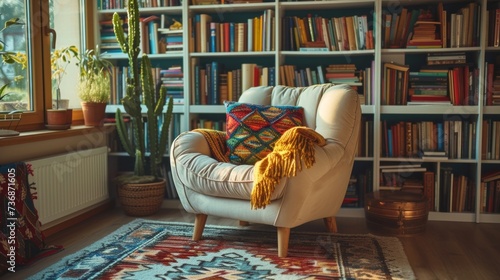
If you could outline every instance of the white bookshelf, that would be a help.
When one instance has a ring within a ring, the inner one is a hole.
[[[278,70],[280,65],[289,64],[290,61],[302,61],[322,59],[326,61],[323,66],[342,59],[373,60],[375,65],[373,87],[375,96],[380,97],[383,76],[380,70],[384,62],[393,61],[405,64],[407,57],[422,55],[432,52],[443,53],[462,51],[467,53],[475,58],[474,63],[479,69],[479,103],[473,106],[425,105],[389,106],[380,104],[380,98],[375,98],[375,104],[362,106],[363,115],[374,121],[374,135],[370,141],[374,152],[373,156],[356,158],[356,163],[371,164],[373,169],[373,184],[376,191],[379,180],[379,165],[391,162],[419,162],[435,164],[437,181],[439,183],[439,168],[443,165],[466,165],[470,170],[469,174],[475,178],[476,188],[476,210],[472,213],[456,213],[430,212],[429,220],[500,223],[500,214],[481,213],[479,207],[481,174],[484,169],[500,169],[500,160],[486,160],[481,158],[480,151],[472,159],[427,160],[402,158],[387,158],[381,156],[381,121],[387,118],[422,118],[452,115],[475,119],[477,123],[476,134],[476,152],[481,150],[481,122],[485,119],[500,120],[500,106],[484,106],[484,94],[485,63],[490,55],[500,55],[500,48],[488,46],[486,41],[487,25],[485,14],[487,10],[496,1],[482,0],[474,1],[481,6],[480,45],[475,47],[418,49],[383,49],[381,36],[374,36],[375,49],[370,50],[317,52],[282,51],[280,39],[281,17],[307,11],[344,10],[348,13],[355,13],[355,10],[370,11],[374,12],[373,23],[377,32],[383,29],[382,14],[394,7],[394,2],[389,0],[362,0],[358,1],[332,0],[330,1],[268,2],[252,4],[205,5],[195,6],[189,5],[189,1],[184,1],[180,7],[157,8],[141,8],[140,13],[145,15],[156,14],[176,15],[182,17],[184,49],[181,53],[149,55],[152,60],[181,59],[183,67],[185,104],[174,106],[174,113],[183,114],[182,131],[190,130],[190,120],[200,114],[210,114],[224,118],[225,109],[223,105],[192,105],[191,82],[191,58],[222,60],[239,60],[246,63],[255,59],[266,60]],[[262,12],[268,9],[274,10],[275,19],[276,49],[272,51],[252,52],[189,52],[188,44],[189,36],[188,32],[189,18],[197,14],[206,13],[223,18],[228,15],[237,14],[244,16],[250,13]],[[426,5],[436,5],[436,1],[416,1],[404,0],[397,2],[398,6],[406,7]],[[363,209],[343,208],[338,216],[364,217]],[[125,14],[125,9],[96,11],[100,17],[108,16],[115,12]],[[110,58],[118,63],[127,59],[124,54],[110,54]],[[442,1],[447,5],[458,5],[471,2],[460,0]],[[113,113],[119,105],[109,105],[106,112]],[[275,82],[280,83],[278,74]]]

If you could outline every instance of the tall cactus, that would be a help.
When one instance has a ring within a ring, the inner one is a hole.
[[[140,52],[139,43],[140,39],[139,20],[139,12],[137,0],[129,0],[127,9],[128,29],[128,36],[123,29],[123,22],[118,14],[114,12],[113,19],[113,26],[115,35],[123,53],[128,55],[129,70],[126,82],[126,94],[122,100],[122,103],[125,111],[131,118],[131,122],[133,134],[133,139],[129,139],[122,116],[121,110],[117,108],[116,117],[118,134],[121,142],[124,148],[130,156],[135,157],[134,175],[138,176],[151,175],[156,179],[160,174],[160,168],[167,144],[167,136],[173,108],[173,101],[170,97],[162,125],[159,127],[159,122],[166,100],[166,88],[162,87],[158,98],[155,93],[155,86],[153,78],[151,74],[151,64],[147,55],[143,54],[140,62],[138,57]],[[149,170],[145,170],[146,160],[146,156],[145,151],[146,147],[144,129],[147,124],[147,129],[150,151],[150,163]],[[143,118],[141,104],[144,104],[147,110],[147,119]]]

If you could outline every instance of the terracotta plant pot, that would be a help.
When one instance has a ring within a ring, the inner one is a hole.
[[[66,109],[48,109],[47,112],[47,124],[52,125],[67,125],[68,123],[67,119],[68,121],[67,111]]]
[[[101,126],[103,125],[103,121],[105,118],[105,111],[107,103],[82,102],[82,108],[84,119],[84,124],[87,126]]]
[[[46,127],[49,129],[57,129],[55,130],[67,129],[71,126],[72,118],[72,109],[48,109],[46,113],[47,115],[47,123]]]

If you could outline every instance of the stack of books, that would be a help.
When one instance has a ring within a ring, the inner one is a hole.
[[[179,53],[183,51],[183,30],[181,29],[176,30],[172,30],[168,28],[158,28],[159,36],[160,37],[159,42],[159,53],[164,53],[179,52]]]
[[[355,64],[333,64],[325,67],[325,77],[328,82],[336,84],[347,84],[357,90],[357,86],[362,86],[362,79],[363,75],[362,71],[357,70]]]
[[[438,27],[441,23],[438,21],[416,21],[413,29],[413,33],[412,37],[407,44],[407,48],[442,48],[442,42],[439,35],[438,31]]]
[[[464,52],[449,52],[445,53],[428,53],[427,58],[427,65],[435,65],[437,66],[434,68],[439,68],[437,65],[451,65],[462,64],[466,63],[466,53]]]
[[[448,70],[422,70],[417,72],[409,72],[409,79],[410,84],[409,93],[409,98],[408,105],[431,104],[445,104],[452,105],[448,93]]]
[[[184,104],[184,91],[183,72],[181,66],[172,66],[165,70],[160,70],[160,77],[163,88],[164,86],[167,90],[167,96],[172,97],[175,105]]]
[[[113,53],[121,53],[122,51],[114,33],[112,21],[110,20],[102,20],[104,21],[100,21],[100,48],[102,52]],[[128,28],[127,25],[124,25],[124,32],[128,32]],[[127,34],[124,35],[127,36]]]
[[[424,187],[422,174],[427,171],[427,167],[422,167],[421,164],[406,164],[400,163],[402,164],[380,165],[380,182],[379,190],[390,190],[394,191],[401,190],[406,190],[414,192],[423,192]]]
[[[446,152],[444,151],[429,151],[425,150],[427,151],[421,151],[420,153],[420,157],[423,159],[429,159],[436,160],[438,159],[443,160],[447,160],[448,158],[448,156]]]

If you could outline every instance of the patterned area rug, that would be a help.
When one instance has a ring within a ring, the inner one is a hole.
[[[403,279],[416,279],[398,239],[393,237],[380,237],[368,234],[362,235],[354,235],[302,232],[291,231],[288,258],[277,258],[276,231],[258,231],[247,228],[231,228],[206,225],[201,241],[196,242],[191,240],[193,229],[192,224],[154,221],[138,219],[122,227],[110,235],[87,248],[67,257],[30,278],[35,279],[219,279]]]

